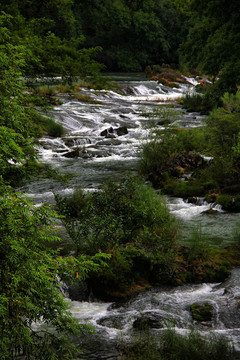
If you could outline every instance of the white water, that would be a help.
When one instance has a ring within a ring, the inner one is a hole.
[[[112,91],[84,91],[102,104],[86,104],[67,96],[63,97],[63,105],[54,107],[53,115],[57,121],[61,122],[66,130],[66,134],[60,139],[43,138],[38,151],[43,162],[49,164],[65,173],[74,174],[74,178],[66,186],[48,179],[43,180],[39,179],[21,189],[38,203],[54,201],[53,192],[65,195],[71,194],[76,187],[80,185],[87,191],[95,191],[103,181],[109,177],[119,179],[126,170],[134,172],[139,158],[141,144],[149,140],[149,125],[152,120],[143,116],[143,111],[151,111],[155,106],[165,105],[182,96],[194,88],[182,86],[177,89],[171,89],[152,81],[125,81],[121,79],[120,83],[125,90],[125,95]],[[170,324],[176,327],[178,331],[183,333],[188,331],[189,326],[194,326],[204,334],[209,332],[222,333],[232,340],[236,347],[240,349],[240,338],[239,301],[240,297],[239,278],[239,273],[237,270],[228,282],[221,286],[217,284],[205,284],[173,289],[155,289],[137,296],[124,305],[113,307],[109,304],[96,302],[70,302],[70,307],[74,317],[83,323],[88,322],[94,326],[98,332],[90,339],[96,346],[89,350],[89,344],[85,344],[87,351],[86,359],[117,359],[115,346],[120,337],[128,337],[133,330],[133,322],[141,316],[154,316],[158,322],[163,322],[163,329]],[[234,230],[238,226],[239,214],[227,214],[213,204],[207,204],[201,201],[196,204],[190,204],[178,198],[169,197],[168,202],[171,213],[176,216],[183,230],[183,241],[187,244],[193,231],[201,231],[202,235],[208,237],[208,242],[222,246],[231,243]],[[189,306],[196,301],[201,302],[207,301],[213,304],[214,312],[212,324],[201,325],[193,321],[190,313]],[[184,127],[201,126],[202,117],[197,114],[188,114],[180,109],[178,123]],[[111,139],[100,136],[100,132],[111,127],[116,128],[126,126],[128,130],[128,134]],[[80,157],[74,158],[67,158],[63,155],[76,148],[80,148]],[[214,216],[202,213],[212,207],[219,211]],[[105,355],[114,349],[112,357]],[[112,341],[106,351],[106,344]],[[161,332],[161,329],[154,329],[155,332]]]
[[[63,195],[71,194],[76,187],[80,185],[87,191],[93,191],[99,188],[103,181],[109,177],[119,179],[126,171],[135,171],[140,154],[142,144],[149,140],[152,122],[159,121],[154,117],[144,117],[143,112],[151,112],[158,106],[164,106],[169,104],[169,100],[179,112],[179,117],[174,116],[173,122],[177,121],[178,125],[186,128],[200,126],[202,122],[202,116],[196,113],[186,113],[171,100],[177,99],[194,90],[194,86],[182,84],[179,88],[173,89],[155,82],[121,75],[114,76],[125,93],[121,94],[114,91],[98,91],[82,89],[85,94],[100,102],[100,104],[90,104],[81,102],[70,96],[63,96],[63,105],[56,106],[52,114],[58,122],[61,122],[66,130],[66,134],[61,138],[54,139],[46,137],[41,139],[38,151],[43,162],[49,164],[65,173],[69,173],[74,175],[69,184],[64,185],[50,180],[38,180],[31,183],[21,189],[38,203],[54,201],[53,192]],[[169,198],[168,201],[170,210],[180,222],[183,229],[183,239],[187,244],[191,235],[196,228],[209,238],[211,243],[220,246],[225,246],[233,241],[233,236],[238,230],[240,218],[239,214],[231,214],[223,213],[221,209],[213,204],[200,203],[192,204],[176,198]],[[115,129],[125,125],[128,130],[128,134],[111,139],[99,135],[102,131],[111,127]],[[76,158],[67,158],[63,156],[77,147],[80,151],[80,156]],[[211,207],[219,211],[214,215],[203,214]],[[194,84],[193,78],[187,80]]]
[[[232,273],[232,277],[222,284],[211,284],[191,285],[173,288],[159,288],[147,291],[139,294],[127,302],[119,305],[113,305],[95,302],[90,303],[86,302],[71,302],[71,309],[73,316],[83,323],[87,320],[96,330],[95,338],[102,337],[111,341],[111,346],[116,348],[120,341],[127,341],[131,335],[137,332],[134,328],[134,322],[138,319],[144,318],[153,320],[151,328],[155,335],[159,334],[170,326],[174,328],[178,333],[184,334],[188,332],[190,327],[197,329],[203,336],[207,336],[211,333],[217,335],[224,335],[235,348],[240,351],[240,323],[239,310],[240,288],[239,284],[240,274],[240,270],[235,269]],[[210,321],[201,323],[193,319],[190,310],[190,305],[197,303],[207,303],[212,306],[212,320]],[[98,355],[105,346],[104,340],[97,350],[93,347],[90,352],[88,347],[88,354],[91,354],[93,359],[105,359]],[[112,358],[117,360],[117,356]]]

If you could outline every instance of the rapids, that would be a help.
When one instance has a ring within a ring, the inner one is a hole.
[[[152,123],[158,121],[154,118],[145,117],[144,113],[151,112],[159,105],[165,107],[170,104],[174,107],[176,113],[172,121],[179,126],[187,128],[201,126],[203,117],[196,113],[188,113],[181,109],[174,100],[181,98],[187,93],[194,92],[195,79],[189,79],[190,85],[181,85],[177,88],[170,88],[153,81],[146,80],[143,75],[129,74],[109,74],[110,78],[117,82],[122,89],[122,93],[115,91],[83,89],[84,94],[88,95],[94,100],[98,102],[93,104],[79,101],[72,96],[62,96],[63,105],[55,106],[51,114],[58,122],[62,123],[65,129],[65,135],[61,138],[54,139],[46,136],[40,140],[40,145],[37,150],[42,161],[64,172],[74,175],[69,184],[62,184],[52,180],[38,178],[20,189],[37,203],[47,202],[51,203],[55,200],[53,193],[64,195],[71,194],[76,187],[80,186],[87,191],[94,191],[108,178],[118,179],[127,171],[135,172],[143,143],[149,140]],[[217,207],[218,213],[212,216],[202,213],[216,205],[203,203],[200,198],[197,204],[191,204],[179,199],[168,197],[169,209],[178,219],[182,232],[183,243],[188,243],[191,239],[192,232],[198,229],[204,237],[214,245],[221,246],[226,246],[238,240],[237,229],[240,218],[239,214],[225,214]],[[111,128],[116,129],[124,126],[129,130],[127,134],[113,138],[106,138],[100,135],[102,131]],[[64,156],[75,149],[79,149],[79,157],[69,158]]]
[[[173,288],[156,288],[139,294],[134,296],[127,302],[118,304],[101,303],[97,302],[70,302],[70,309],[74,317],[81,323],[85,323],[86,319],[95,328],[96,332],[85,339],[76,341],[77,345],[84,349],[85,353],[79,359],[118,359],[119,353],[119,348],[124,342],[128,342],[131,336],[137,335],[138,331],[135,325],[139,319],[143,319],[147,320],[153,334],[159,334],[170,326],[174,328],[178,333],[184,334],[188,332],[190,327],[197,329],[204,336],[209,336],[210,333],[217,336],[224,335],[235,348],[240,352],[240,318],[239,314],[240,290],[240,269],[235,269],[232,273],[231,277],[225,282],[221,284],[211,284],[189,285]],[[192,318],[190,310],[190,305],[196,303],[207,303],[211,304],[213,311],[212,320],[207,322],[198,322]]]
[[[65,195],[71,194],[78,185],[86,191],[94,191],[109,177],[119,179],[127,171],[135,172],[141,149],[141,145],[149,139],[152,119],[144,116],[144,112],[152,111],[156,106],[172,104],[179,114],[172,120],[182,127],[201,126],[202,116],[196,113],[187,113],[176,104],[175,100],[194,90],[194,85],[182,85],[173,89],[138,76],[121,74],[111,76],[117,82],[124,92],[97,90],[82,90],[98,103],[85,103],[67,95],[60,97],[64,104],[54,107],[50,114],[59,122],[63,124],[66,132],[62,138],[53,139],[48,137],[43,137],[37,150],[42,161],[62,171],[74,175],[69,184],[64,184],[48,179],[36,179],[20,189],[38,204],[55,201],[53,193]],[[192,326],[207,335],[211,331],[217,334],[224,334],[240,352],[240,288],[239,283],[240,269],[232,271],[232,277],[222,284],[205,284],[172,288],[157,288],[137,294],[125,303],[119,304],[101,303],[97,301],[81,302],[68,300],[73,316],[83,323],[88,322],[94,326],[96,333],[80,339],[75,339],[76,344],[86,352],[78,359],[119,359],[119,345],[137,331],[133,326],[135,320],[145,317],[152,323],[152,331],[157,334],[170,325],[174,327],[180,332],[184,333]],[[238,240],[237,227],[240,219],[239,214],[227,214],[213,204],[207,204],[200,198],[196,204],[191,204],[178,198],[167,197],[170,212],[175,215],[182,230],[182,242],[186,244],[191,241],[191,233],[199,230],[207,242],[219,246],[225,246]],[[209,302],[213,307],[213,317],[211,322],[200,324],[193,320],[190,313],[190,305],[195,302]],[[112,127],[114,129],[125,126],[129,132],[123,135],[109,138],[101,136],[101,132]],[[79,152],[79,157],[71,158],[64,156],[77,148]],[[202,213],[214,206],[218,213],[210,215]]]

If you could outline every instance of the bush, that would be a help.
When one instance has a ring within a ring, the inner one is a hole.
[[[165,185],[163,189],[163,192],[174,196],[186,198],[194,196],[200,196],[204,195],[204,188],[202,185],[194,184],[187,182],[180,181],[178,182],[172,182]]]
[[[142,174],[146,174],[153,183],[154,185],[158,186],[164,182],[164,174],[169,171],[169,166],[172,167],[172,163],[175,157],[190,151],[202,151],[204,148],[204,130],[196,128],[190,130],[169,128],[162,131],[156,131],[152,140],[143,146],[142,151],[142,156],[138,164],[138,171]]]
[[[155,192],[152,188],[144,184],[140,179],[128,176],[118,184],[110,180],[104,183],[100,191],[84,195],[79,189],[70,197],[65,199],[56,195],[57,210],[65,216],[63,222],[74,246],[74,250],[78,253],[95,254],[98,250],[112,254],[108,269],[105,269],[95,282],[98,288],[101,283],[103,290],[108,289],[123,291],[141,278],[147,280],[151,269],[151,263],[161,269],[161,279],[169,279],[174,272],[174,263],[175,241],[177,231],[175,221],[170,215],[166,204],[162,197]]]
[[[96,249],[105,250],[130,243],[134,243],[137,247],[142,249],[150,254],[156,254],[158,250],[171,248],[174,244],[176,231],[174,221],[170,215],[165,202],[161,196],[155,193],[153,189],[145,184],[140,179],[129,176],[125,178],[118,184],[110,180],[104,183],[101,191],[94,192],[87,195],[83,201],[83,195],[79,190],[71,197],[65,200],[58,196],[56,198],[58,210],[65,215],[75,207],[77,193],[86,206],[79,212],[74,215],[65,218],[64,222],[67,228],[79,250],[96,253]],[[62,209],[61,202],[64,202],[67,210]]]
[[[224,210],[232,210],[233,206],[233,200],[231,196],[229,195],[221,194],[223,195],[219,195],[216,200],[217,204],[221,205]]]
[[[192,112],[198,112],[203,115],[208,114],[218,105],[218,100],[219,99],[215,98],[214,93],[210,90],[209,90],[204,94],[192,94],[194,95],[187,94],[183,99],[181,102],[182,105],[187,111]]]
[[[64,134],[64,130],[62,124],[55,122],[55,120],[51,118],[47,118],[46,117],[44,126],[43,127],[45,131],[45,128],[49,136],[54,137],[60,137]]]
[[[130,345],[121,346],[123,354],[121,358],[123,360],[146,360],[144,359],[153,360],[193,360],[191,359],[200,360],[225,360],[227,359],[232,360],[236,359],[236,352],[230,344],[222,337],[216,337],[211,335],[207,338],[202,337],[197,331],[190,331],[188,335],[180,335],[175,331],[171,329],[163,332],[161,336],[155,337],[148,332],[143,333],[138,337],[134,339]]]

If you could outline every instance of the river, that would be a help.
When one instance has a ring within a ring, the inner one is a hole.
[[[64,137],[55,139],[47,137],[41,138],[38,150],[41,160],[66,173],[74,174],[68,185],[47,179],[36,179],[20,189],[37,203],[54,201],[53,192],[64,195],[71,194],[78,185],[86,191],[95,191],[108,178],[118,179],[127,171],[135,172],[141,151],[141,145],[148,141],[150,136],[152,119],[143,115],[147,112],[151,112],[158,107],[172,106],[177,112],[172,121],[183,127],[201,126],[203,117],[196,113],[188,113],[181,109],[175,100],[194,90],[195,81],[191,79],[193,85],[181,85],[177,88],[170,88],[135,74],[111,74],[110,77],[117,81],[123,92],[101,90],[83,89],[84,94],[91,96],[95,103],[80,102],[72,96],[61,96],[62,105],[55,106],[51,113],[57,121],[63,124],[65,131]],[[167,289],[157,288],[137,295],[124,304],[112,304],[95,301],[83,302],[69,301],[72,313],[80,322],[86,319],[95,327],[96,333],[85,340],[79,340],[79,346],[85,348],[85,355],[80,359],[118,359],[117,345],[133,331],[133,322],[141,316],[154,317],[156,326],[152,332],[160,332],[170,324],[185,333],[190,326],[194,326],[204,334],[210,331],[223,334],[232,340],[238,350],[240,350],[240,292],[239,281],[240,271],[236,269],[224,284],[205,284]],[[222,247],[237,241],[237,230],[240,218],[239,214],[227,214],[219,208],[218,214],[210,215],[201,213],[215,205],[205,203],[201,198],[196,205],[188,203],[179,198],[168,197],[169,210],[178,219],[182,234],[181,242],[185,244],[191,241],[192,231],[200,231],[208,243]],[[197,302],[210,302],[213,306],[214,312],[212,322],[200,325],[192,320],[190,313],[190,304]],[[111,137],[101,136],[101,132],[112,127],[113,132]],[[70,158],[65,156],[77,148],[79,152],[79,157]],[[123,126],[128,132],[119,136],[115,132]]]

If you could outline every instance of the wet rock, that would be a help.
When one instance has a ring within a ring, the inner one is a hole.
[[[102,326],[105,326],[109,328],[111,328],[120,329],[120,330],[124,328],[125,322],[126,320],[124,316],[114,315],[113,316],[105,317],[102,318],[97,321],[97,325],[98,324]]]
[[[69,298],[73,301],[88,301],[89,299],[89,290],[87,284],[84,282],[82,282],[78,284],[73,284],[68,288]]]
[[[120,136],[122,136],[128,134],[128,130],[126,126],[121,126],[121,127],[113,129],[111,126],[110,128],[103,130],[100,134],[101,136],[110,137],[115,137],[115,135]]]
[[[62,155],[65,157],[68,158],[75,158],[80,156],[80,149],[78,148],[75,149],[70,151]]]
[[[197,321],[202,322],[211,321],[212,319],[212,309],[213,311],[212,305],[206,302],[204,303],[195,303],[190,306],[190,309],[193,319]]]
[[[133,328],[139,330],[146,330],[151,328],[160,329],[165,327],[166,325],[166,324],[162,318],[163,317],[159,317],[154,314],[148,313],[150,314],[145,314],[142,316],[136,319],[133,323]]]
[[[78,137],[74,138],[63,138],[64,144],[68,147],[73,147],[79,145],[91,144],[91,140],[87,138],[81,138]]]
[[[64,154],[61,155],[67,158],[75,158],[80,157],[84,159],[87,159],[92,157],[93,156],[92,154],[87,152],[87,151],[82,149],[82,150],[78,148],[75,149],[70,151]]]
[[[120,145],[121,145],[121,141],[120,141],[116,139],[106,139],[108,140],[104,140],[97,143],[96,145],[101,145],[99,146],[104,145],[108,145],[106,146],[113,145],[117,145],[115,146]]]
[[[116,129],[115,130],[118,136],[120,136],[128,134],[128,130],[126,126],[122,126]]]
[[[205,211],[201,212],[201,214],[206,214],[211,215],[219,213],[219,211],[215,210],[217,209],[211,208]]]
[[[198,197],[194,196],[192,197],[190,197],[187,199],[188,203],[195,204],[199,203],[198,202]]]
[[[121,88],[124,94],[127,95],[135,95],[134,88],[128,85],[122,84],[121,83]]]
[[[100,134],[101,136],[105,136],[105,137],[109,135],[114,133],[114,130],[111,126],[110,128],[103,130]]]

